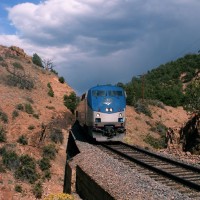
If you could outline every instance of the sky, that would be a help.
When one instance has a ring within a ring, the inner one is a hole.
[[[152,69],[190,53],[197,53],[200,48],[200,27],[199,23],[200,15],[200,0],[109,0],[0,0],[0,45],[9,46],[17,46],[25,50],[26,53],[31,56],[36,53],[43,59],[53,61],[56,70],[75,91],[79,95],[97,84],[115,84],[119,82],[126,83],[130,81],[133,76],[137,76],[146,73]]]

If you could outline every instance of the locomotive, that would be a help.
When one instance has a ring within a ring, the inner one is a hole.
[[[81,126],[85,127],[88,135],[92,138],[97,141],[122,141],[126,131],[125,127],[125,123],[126,95],[123,89],[120,87],[109,85],[104,85],[102,86],[97,86],[90,88],[87,92],[82,95],[81,100],[76,110],[76,118]]]

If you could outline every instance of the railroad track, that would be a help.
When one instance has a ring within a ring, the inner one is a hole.
[[[153,153],[143,149],[120,142],[105,142],[103,143],[99,143],[97,144],[100,148],[131,167],[132,168],[136,168],[140,173],[144,173],[157,181],[159,181],[169,186],[173,189],[175,189],[182,193],[187,193],[188,197],[200,199],[200,168],[170,159]]]

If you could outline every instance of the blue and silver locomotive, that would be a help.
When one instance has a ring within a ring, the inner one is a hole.
[[[76,118],[82,126],[87,127],[87,132],[90,136],[98,141],[105,141],[109,140],[114,141],[119,141],[123,139],[125,132],[125,118],[126,100],[126,96],[124,91],[121,87],[106,85],[104,86],[96,86],[89,89],[86,93],[82,95],[81,101],[78,106],[76,112]]]

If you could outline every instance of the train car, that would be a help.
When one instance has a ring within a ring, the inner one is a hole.
[[[76,118],[82,126],[86,127],[88,133],[91,137],[97,141],[121,141],[124,136],[126,131],[125,127],[125,123],[126,96],[124,91],[121,87],[106,85],[104,86],[96,86],[89,89],[86,93],[82,95],[80,103],[77,107],[76,114]]]

